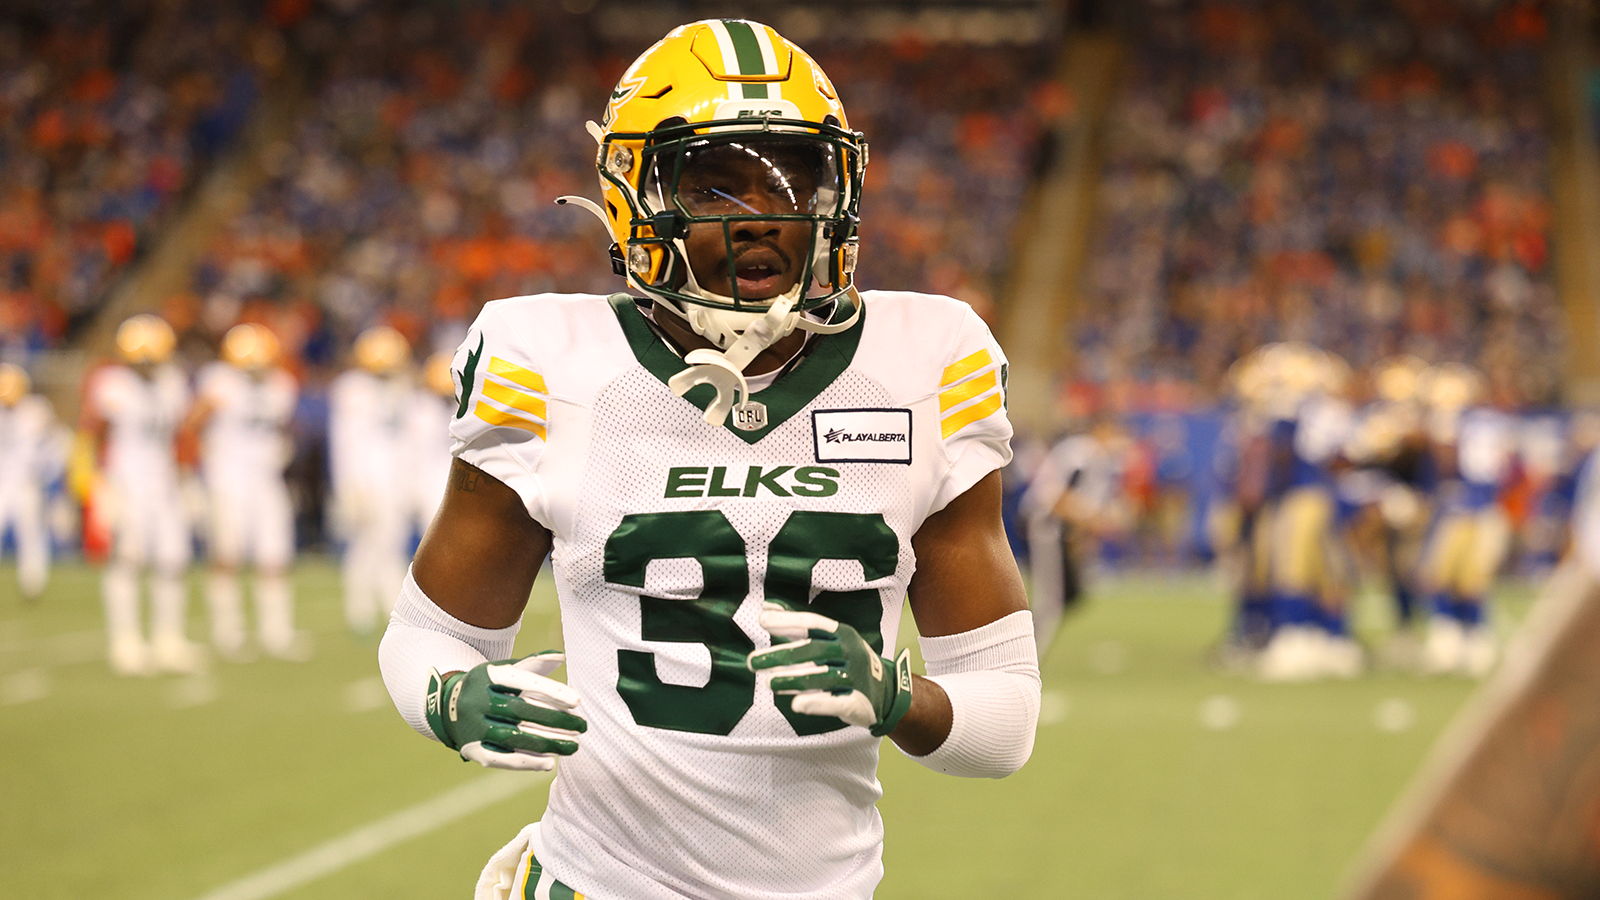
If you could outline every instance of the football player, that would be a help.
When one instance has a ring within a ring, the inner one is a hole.
[[[30,393],[31,379],[19,365],[0,363],[0,459],[5,461],[0,467],[0,539],[10,530],[16,548],[19,586],[23,599],[31,601],[38,598],[46,588],[50,560],[50,542],[45,513],[44,490],[55,453],[55,418],[48,403],[43,397]]]
[[[347,624],[355,634],[371,634],[392,604],[405,573],[413,487],[418,474],[411,470],[406,415],[411,409],[414,387],[410,376],[411,348],[404,336],[391,327],[380,325],[361,332],[352,348],[355,367],[337,376],[330,386],[330,459],[334,528],[346,542],[342,571]]]
[[[414,393],[406,422],[416,475],[411,481],[412,501],[409,511],[411,523],[419,533],[424,531],[440,504],[448,481],[452,458],[450,451],[450,423],[457,407],[453,378],[451,373],[452,353],[433,354],[424,364],[422,382]]]
[[[763,24],[741,20],[705,20],[677,28],[628,67],[596,126],[603,209],[629,293],[511,298],[488,303],[460,348],[451,487],[417,554],[379,652],[384,678],[400,712],[415,729],[483,765],[546,771],[562,760],[546,812],[489,861],[476,896],[868,898],[883,874],[876,771],[881,736],[940,773],[998,778],[1017,770],[1031,753],[1040,688],[1030,611],[1000,523],[1000,469],[1009,458],[1005,357],[968,305],[942,296],[854,289],[857,213],[866,158],[865,138],[851,130],[835,87],[807,54]],[[551,549],[566,650],[508,660],[533,579]],[[908,593],[929,675],[915,675],[896,637]]]
[[[1236,671],[1254,665],[1256,656],[1272,637],[1274,612],[1270,591],[1270,516],[1273,509],[1272,460],[1274,456],[1271,407],[1276,388],[1261,347],[1232,364],[1227,380],[1233,406],[1224,438],[1225,451],[1218,453],[1218,479],[1226,489],[1225,497],[1208,516],[1208,529],[1236,599],[1230,628],[1210,654],[1215,665]]]
[[[1113,414],[1101,412],[1086,431],[1068,435],[1053,446],[1039,466],[1021,503],[1028,523],[1030,585],[1040,654],[1043,658],[1066,611],[1082,597],[1084,564],[1102,560],[1102,542],[1125,541],[1132,529],[1134,513],[1127,486],[1128,467],[1135,449],[1133,441]]]
[[[293,627],[293,601],[289,573],[294,551],[293,514],[284,472],[293,450],[288,432],[298,394],[294,378],[278,364],[281,350],[277,337],[264,326],[245,322],[228,330],[221,344],[221,360],[208,364],[198,375],[197,399],[186,426],[200,436],[202,476],[208,499],[210,574],[207,587],[214,647],[225,657],[240,658],[247,642],[238,569],[247,563],[254,567],[254,595],[261,648],[273,658],[303,659],[308,648]]]
[[[1291,681],[1332,675],[1346,677],[1356,674],[1362,665],[1361,651],[1349,635],[1338,571],[1339,559],[1334,544],[1336,507],[1333,486],[1336,467],[1349,430],[1350,412],[1341,395],[1349,373],[1342,360],[1307,344],[1287,343],[1267,347],[1266,363],[1276,379],[1272,428],[1275,507],[1272,516],[1269,571],[1276,629],[1258,661],[1259,673],[1266,680]]]
[[[182,494],[176,448],[176,436],[191,400],[185,376],[171,360],[176,342],[172,328],[159,317],[149,313],[132,316],[120,325],[114,338],[121,363],[102,368],[92,376],[85,399],[84,426],[92,451],[87,458],[103,466],[103,477],[94,478],[96,505],[111,533],[111,558],[102,577],[111,666],[118,674],[131,675],[156,670],[193,673],[204,662],[198,648],[184,636],[187,600],[184,576],[191,555],[191,531]],[[145,641],[138,604],[139,576],[148,572],[151,599],[150,640]]]
[[[1498,657],[1498,646],[1486,617],[1485,598],[1510,545],[1510,526],[1499,499],[1512,464],[1517,441],[1516,422],[1504,411],[1484,402],[1485,388],[1481,373],[1463,364],[1446,364],[1434,367],[1426,377],[1427,425],[1437,482],[1436,508],[1423,554],[1419,583],[1430,599],[1432,609],[1423,648],[1423,667],[1432,673],[1486,674]]]

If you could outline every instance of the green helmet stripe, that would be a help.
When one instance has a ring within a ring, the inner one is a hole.
[[[734,48],[739,74],[749,76],[766,75],[763,56],[754,31],[749,22],[742,20],[722,20]]]
[[[721,20],[735,52],[735,62],[741,75],[764,75],[771,74],[767,70],[760,45],[753,28],[749,22],[742,20]],[[767,83],[742,83],[743,97],[747,99],[769,99],[770,95]]]

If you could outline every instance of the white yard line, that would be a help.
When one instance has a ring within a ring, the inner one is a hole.
[[[44,669],[34,668],[17,672],[0,679],[0,706],[17,705],[43,699],[50,694],[50,681]]]
[[[343,693],[344,711],[351,713],[361,713],[380,709],[389,704],[389,695],[380,677],[373,676],[350,682],[345,687]]]
[[[216,702],[220,697],[220,689],[214,677],[206,672],[185,677],[171,683],[166,692],[167,707],[176,710],[197,708]]]
[[[207,893],[199,900],[264,900],[282,895],[372,857],[396,845],[436,830],[550,779],[550,773],[504,773],[478,778],[421,803],[360,827]]]

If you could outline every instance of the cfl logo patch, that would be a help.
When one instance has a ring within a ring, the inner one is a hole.
[[[768,421],[767,410],[764,404],[753,401],[748,401],[734,406],[732,411],[733,417],[733,423],[736,428],[746,431],[755,431],[766,427]]]

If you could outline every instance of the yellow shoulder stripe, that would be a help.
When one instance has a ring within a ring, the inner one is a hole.
[[[982,349],[946,367],[943,371],[940,386],[947,387],[956,381],[976,371],[992,364],[993,360],[987,349]]]
[[[1002,405],[1002,398],[998,392],[981,401],[964,408],[942,420],[941,427],[943,437],[947,438],[967,425],[985,417],[999,410]]]
[[[501,379],[506,383],[485,377],[481,381],[481,397],[474,405],[474,413],[482,420],[494,426],[519,428],[547,440],[548,402],[542,394],[547,394],[546,382],[539,373],[498,357],[490,357],[487,373]],[[503,409],[485,402],[486,398],[509,408]]]
[[[548,393],[544,378],[539,374],[523,367],[497,357],[491,357],[489,364],[489,373],[500,377],[524,388],[542,393]]]
[[[485,422],[498,427],[510,427],[528,431],[543,440],[547,440],[547,431],[544,425],[486,404],[480,401],[474,407],[475,414]]]
[[[513,409],[547,420],[547,403],[545,399],[517,391],[493,381],[484,379],[482,394]]]
[[[939,396],[941,413],[997,387],[998,381],[994,370],[968,380],[941,392]]]

